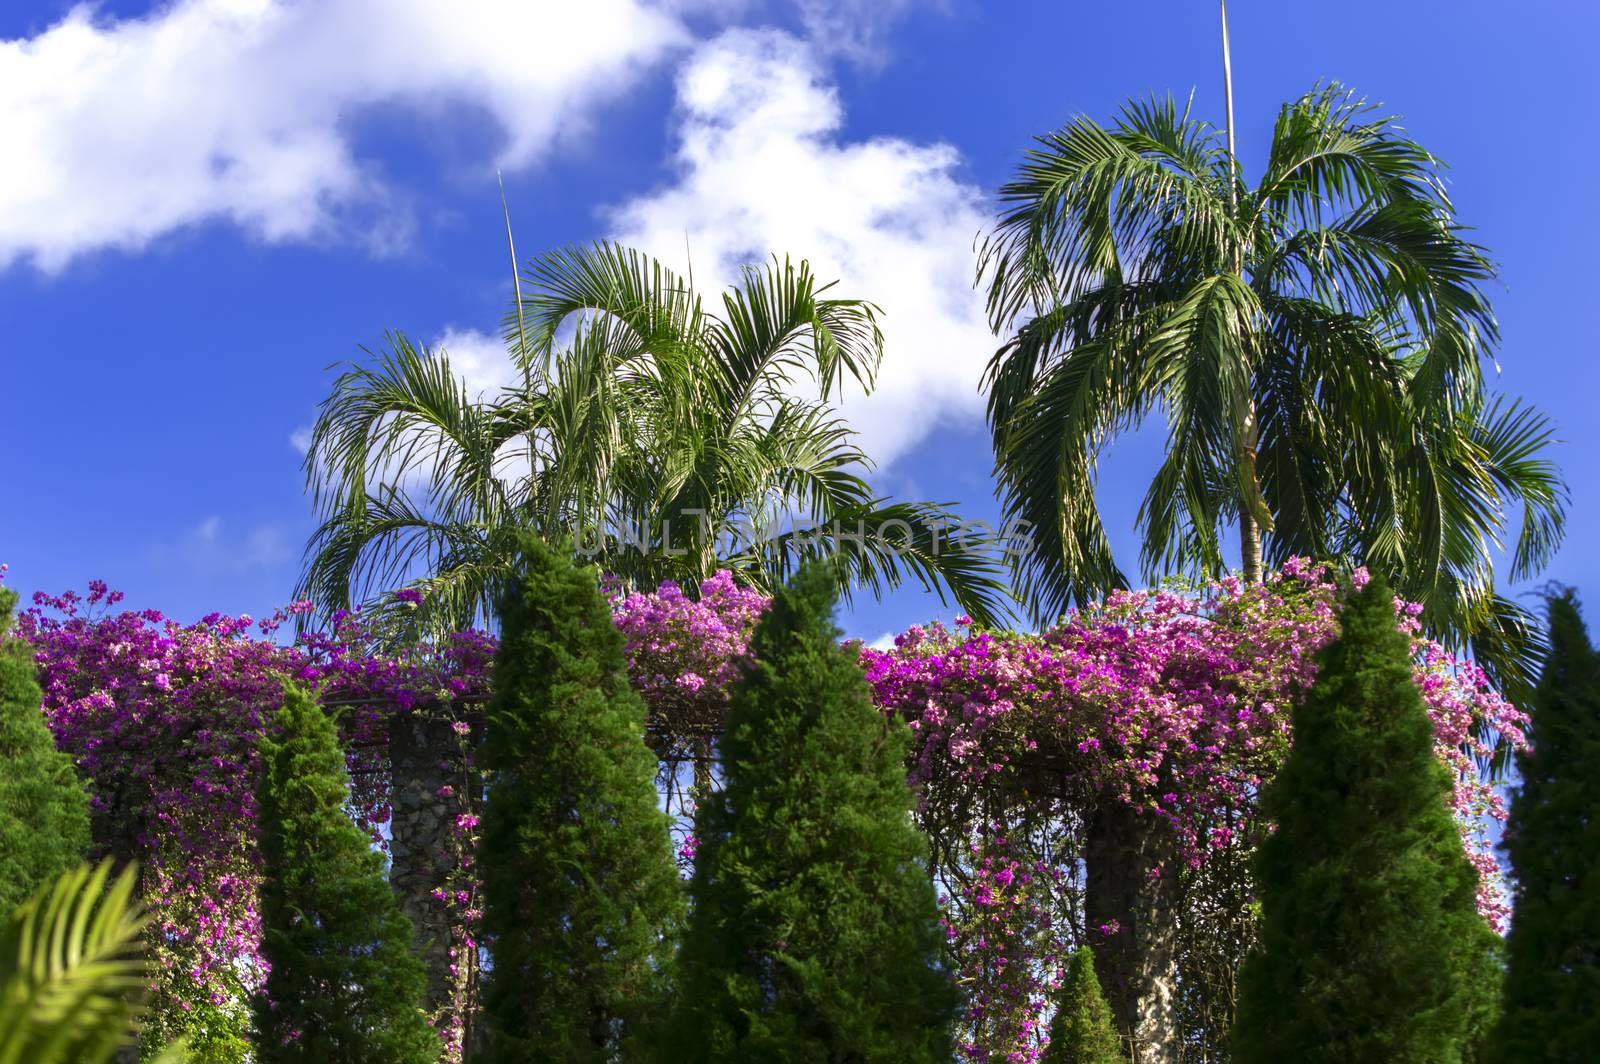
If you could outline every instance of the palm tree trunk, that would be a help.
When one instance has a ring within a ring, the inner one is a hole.
[[[1107,795],[1089,817],[1085,827],[1085,919],[1105,993],[1133,1064],[1177,1064],[1181,1056],[1182,1035],[1178,1013],[1176,849],[1170,831],[1157,819]],[[1249,499],[1240,498],[1241,553],[1246,584],[1262,582],[1261,530]],[[1234,167],[1235,143],[1226,0],[1221,0],[1228,162]],[[1255,412],[1253,402],[1243,418],[1249,475],[1255,477]],[[1229,169],[1229,203],[1237,211],[1237,174]],[[1235,254],[1234,269],[1242,274],[1242,255]]]
[[[1262,549],[1260,529],[1255,519],[1245,508],[1241,506],[1240,529],[1242,563],[1244,580],[1247,585],[1255,585],[1263,582],[1263,572]]]

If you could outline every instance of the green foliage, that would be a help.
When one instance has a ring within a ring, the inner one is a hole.
[[[317,420],[305,466],[324,519],[309,544],[300,591],[328,612],[389,588],[395,572],[422,571],[420,607],[380,603],[391,622],[449,632],[493,616],[515,568],[507,530],[532,529],[548,539],[574,535],[592,561],[639,590],[670,579],[690,587],[726,568],[744,585],[770,591],[807,559],[823,554],[840,559],[838,587],[879,593],[910,579],[954,599],[979,620],[994,620],[1005,611],[1003,571],[980,536],[949,536],[956,515],[933,502],[894,503],[877,496],[862,473],[873,465],[835,405],[846,378],[870,390],[883,350],[875,306],[838,295],[801,260],[751,268],[710,308],[683,278],[635,250],[606,243],[549,253],[530,264],[522,303],[507,320],[518,387],[481,398],[462,380],[445,351],[420,348],[398,335],[371,365],[355,365],[339,377]],[[508,455],[531,458],[531,475],[504,476]],[[375,484],[373,469],[395,471]]]
[[[831,619],[837,577],[820,566],[803,569],[788,588],[780,590],[753,637],[754,667],[734,689],[721,750],[725,788],[701,804],[695,826],[699,845],[669,1060],[746,1061],[948,1062],[952,1057],[951,1027],[959,997],[941,967],[941,938],[933,889],[926,866],[927,842],[913,824],[905,767],[909,728],[875,709],[861,672]]]
[[[1115,1029],[1112,1015],[1095,971],[1092,950],[1083,946],[1072,953],[1067,974],[1057,997],[1057,1011],[1052,1021],[1050,1043],[1040,1064],[1125,1064],[1120,1038]]]
[[[39,888],[82,861],[91,844],[87,797],[69,755],[58,750],[41,711],[42,695],[35,678],[32,656],[26,643],[9,635],[17,593],[0,585],[0,920],[34,895]]]
[[[186,1000],[188,1008],[171,1005],[166,1008],[152,1007],[141,1019],[140,1064],[158,1064],[166,1059],[172,1045],[182,1044],[185,1064],[237,1064],[257,1058],[254,1011],[247,995],[225,998],[216,1004],[203,992],[198,991]],[[175,987],[182,984],[174,978]]]
[[[658,807],[654,780],[657,760],[644,741],[645,708],[627,676],[623,642],[591,569],[575,566],[563,551],[526,534],[520,540],[520,579],[503,602],[494,698],[488,707],[483,758],[490,779],[480,848],[485,902],[484,929],[494,958],[484,995],[488,1038],[484,1061],[609,1061],[660,1013],[671,942],[681,920],[683,901],[665,814]]]
[[[1238,1064],[1389,1062],[1393,1064],[1443,1064],[1470,1059],[1496,997],[1498,940],[1474,907],[1478,882],[1449,809],[1450,776],[1433,751],[1433,730],[1412,675],[1407,636],[1398,630],[1388,586],[1377,579],[1350,599],[1340,616],[1341,635],[1321,652],[1316,682],[1293,714],[1293,749],[1262,801],[1277,830],[1262,843],[1256,865],[1262,912],[1259,947],[1243,964],[1233,1047]]]
[[[425,981],[422,965],[411,953],[412,927],[401,912],[386,879],[384,860],[344,811],[350,779],[335,725],[305,692],[286,683],[283,703],[266,740],[260,796],[260,825],[264,872],[261,892],[264,928],[262,952],[272,969],[258,1007],[259,1060],[266,1064],[306,1061],[333,1064],[429,1064],[439,1056],[439,1043],[421,1011]]]
[[[1257,182],[1247,185],[1219,130],[1166,99],[1132,101],[1109,126],[1082,116],[1040,140],[999,194],[1005,210],[983,249],[981,268],[993,328],[1011,334],[989,363],[988,411],[1007,514],[1030,522],[1034,548],[1019,563],[1019,588],[1041,620],[1125,583],[1096,503],[1096,458],[1117,436],[1165,419],[1168,450],[1140,506],[1141,567],[1150,578],[1178,571],[1220,573],[1225,529],[1248,515],[1262,532],[1261,553],[1269,567],[1295,556],[1344,559],[1386,574],[1405,597],[1422,604],[1429,632],[1453,644],[1467,642],[1513,698],[1538,666],[1536,627],[1522,606],[1495,593],[1493,550],[1514,521],[1519,525],[1510,571],[1519,580],[1543,567],[1562,541],[1567,488],[1548,456],[1553,427],[1536,409],[1491,397],[1481,369],[1499,336],[1484,288],[1495,272],[1484,250],[1468,241],[1442,188],[1437,160],[1392,119],[1344,88],[1329,84],[1280,108]],[[1260,561],[1243,542],[1246,579]]]
[[[1515,872],[1514,917],[1507,944],[1508,961],[1503,1014],[1492,1038],[1489,1059],[1507,1064],[1572,1064],[1593,1059],[1600,1042],[1600,657],[1588,638],[1574,593],[1570,589],[1548,599],[1550,651],[1531,711],[1531,750],[1519,759],[1521,785],[1513,800],[1505,841]]]
[[[142,996],[151,977],[140,940],[147,921],[135,901],[136,870],[130,865],[106,888],[112,864],[108,859],[96,867],[76,866],[45,886],[0,927],[0,1064],[104,1064],[138,1037],[135,1024],[143,1009]],[[155,1058],[156,1064],[175,1064],[184,1058],[181,1047],[172,1046]]]

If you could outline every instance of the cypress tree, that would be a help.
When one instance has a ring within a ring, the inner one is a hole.
[[[1548,599],[1550,650],[1533,703],[1530,726],[1531,749],[1519,758],[1520,787],[1514,797],[1504,842],[1516,877],[1503,1015],[1491,1041],[1490,1060],[1534,1064],[1566,1064],[1593,1060],[1600,1047],[1600,656],[1589,640],[1574,593],[1570,589]]]
[[[656,757],[645,743],[645,705],[629,684],[623,639],[592,571],[529,535],[520,542],[520,577],[504,600],[494,695],[487,712],[483,758],[489,782],[481,845],[486,931],[493,960],[485,991],[486,1060],[519,1064],[526,1061],[607,1061],[638,1040],[664,1004],[664,978],[684,904],[666,817],[656,801]]]
[[[17,593],[0,585],[0,925],[13,910],[30,899],[39,888],[82,861],[91,843],[87,796],[77,776],[71,757],[57,749],[41,709],[42,695],[36,680],[31,652],[26,643],[10,634]]]
[[[1257,854],[1257,881],[1262,911],[1260,944],[1243,965],[1233,1047],[1238,1063],[1383,1061],[1389,1064],[1446,1064],[1472,1058],[1473,1041],[1496,994],[1498,938],[1474,908],[1478,874],[1468,861],[1448,804],[1451,787],[1448,771],[1434,754],[1432,726],[1413,678],[1408,637],[1398,629],[1388,587],[1376,579],[1349,599],[1340,616],[1341,635],[1320,654],[1317,679],[1294,711],[1292,752],[1263,797],[1263,810],[1277,825]]]
[[[777,594],[752,639],[754,667],[733,689],[721,750],[724,789],[700,804],[695,829],[699,843],[670,1060],[733,1061],[941,1062],[952,1060],[951,1024],[960,1001],[941,966],[942,937],[926,861],[929,844],[914,825],[904,765],[910,729],[876,710],[861,671],[831,620],[836,582],[822,566],[811,566]]]
[[[264,869],[262,887],[263,953],[271,968],[263,998],[257,1003],[258,1059],[267,1064],[306,1062],[339,1064],[433,1064],[441,1048],[422,1011],[426,973],[410,951],[412,931],[387,882],[383,857],[345,813],[349,779],[335,724],[303,690],[286,683],[283,707],[275,716],[264,749],[264,769],[259,795],[259,820]]]
[[[1115,1029],[1109,1005],[1104,996],[1095,970],[1092,951],[1086,946],[1073,951],[1066,977],[1057,998],[1057,1011],[1052,1021],[1050,1043],[1040,1064],[1125,1064],[1121,1041]]]

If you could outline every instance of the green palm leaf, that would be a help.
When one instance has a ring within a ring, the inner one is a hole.
[[[832,405],[847,377],[870,389],[883,351],[875,306],[835,295],[804,263],[778,258],[746,271],[712,314],[682,280],[649,257],[610,243],[546,254],[527,269],[521,306],[507,315],[508,352],[523,382],[494,396],[473,396],[447,357],[393,335],[382,352],[340,374],[315,426],[305,468],[323,518],[307,545],[299,592],[329,612],[367,602],[393,632],[433,634],[492,621],[512,558],[500,547],[519,529],[573,542],[581,553],[635,588],[673,579],[690,588],[721,566],[765,587],[807,553],[796,531],[867,521],[908,522],[913,532],[903,549],[857,548],[851,539],[817,541],[848,558],[837,570],[848,584],[877,594],[910,579],[952,598],[985,622],[1000,619],[1004,569],[987,545],[971,539],[942,551],[935,544],[937,522],[954,520],[942,507],[877,501],[866,478],[872,464]],[[404,585],[423,591],[423,604],[415,609],[385,594]],[[778,529],[788,530],[774,553],[762,545]]]
[[[1399,592],[1423,603],[1431,633],[1479,655],[1510,692],[1528,678],[1530,627],[1494,591],[1493,558],[1515,522],[1511,576],[1525,580],[1547,562],[1562,541],[1567,489],[1547,455],[1554,433],[1537,411],[1488,398],[1481,364],[1499,337],[1483,287],[1494,266],[1456,223],[1433,157],[1374,105],[1333,84],[1286,105],[1278,115],[1263,174],[1254,189],[1240,183],[1217,130],[1162,100],[1130,104],[1110,127],[1082,117],[1042,139],[1001,192],[1003,211],[982,247],[978,276],[995,330],[1005,336],[987,371],[988,411],[1005,511],[1035,528],[1035,552],[1014,566],[1017,589],[1040,620],[1123,583],[1094,500],[1096,458],[1109,442],[1158,411],[1167,422],[1167,451],[1138,512],[1143,576],[1221,572],[1223,532],[1246,518],[1262,532],[1261,557],[1270,564],[1303,553],[1382,569]]]
[[[109,859],[96,867],[84,866],[64,874],[16,912],[0,933],[0,1064],[93,1064],[110,1060],[119,1048],[133,1042],[150,974],[140,939],[148,920],[134,900],[136,872],[130,865],[109,884],[111,865]],[[182,1052],[174,1047],[162,1059],[176,1061]]]

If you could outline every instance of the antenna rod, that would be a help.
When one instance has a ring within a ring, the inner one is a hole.
[[[501,171],[497,168],[496,173],[507,236],[512,271],[514,294],[517,316],[520,361],[524,364],[525,386],[528,378],[528,357],[522,296],[520,286],[520,281],[507,200]]]
[[[531,358],[527,345],[523,303],[517,262],[507,200],[501,170],[497,168],[496,173],[506,230],[511,264],[518,329],[518,360],[521,364],[524,380],[524,403],[532,403]],[[528,475],[531,497],[536,468],[536,453],[533,430],[530,423],[527,439]]]
[[[1221,9],[1223,60],[1226,118],[1226,140],[1230,168],[1229,179],[1230,205],[1237,209],[1236,152],[1232,79],[1231,70],[1231,54],[1229,38],[1226,0],[1220,0]]]

